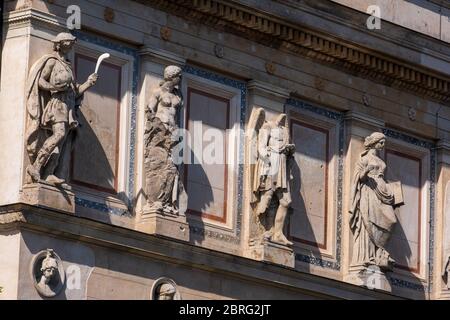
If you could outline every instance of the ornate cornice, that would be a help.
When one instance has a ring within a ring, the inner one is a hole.
[[[406,61],[391,57],[367,48],[359,47],[342,39],[331,37],[279,19],[268,14],[232,3],[218,0],[134,0],[182,17],[242,36],[267,45],[283,48],[300,55],[344,69],[360,76],[369,78],[375,81],[406,90],[428,97],[443,103],[450,104],[450,79],[444,75],[425,68],[413,65]]]
[[[350,111],[345,114],[344,119],[346,120],[358,122],[363,123],[371,127],[379,129],[383,128],[385,125],[384,121],[381,120],[362,113],[353,111]]]
[[[149,47],[146,47],[139,51],[139,55],[142,57],[147,57],[147,56],[156,61],[162,62],[162,63],[167,65],[171,64],[175,64],[176,65],[181,66],[185,65],[186,61],[184,58],[167,51],[159,49],[157,49]]]
[[[262,82],[256,80],[252,80],[248,83],[247,87],[249,91],[252,91],[256,93],[261,93],[281,99],[285,100],[289,98],[291,93],[287,90],[283,88],[278,87]]]
[[[3,22],[8,25],[8,28],[17,28],[21,27],[26,26],[33,22],[38,23],[44,23],[48,25],[52,25],[60,28],[65,26],[65,20],[48,13],[43,12],[30,8],[26,8],[28,9],[24,9],[8,12],[3,15]]]

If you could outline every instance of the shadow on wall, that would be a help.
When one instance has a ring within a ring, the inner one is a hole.
[[[83,107],[77,113],[77,117],[80,124],[78,129],[74,133],[74,147],[72,151],[71,180],[72,182],[90,187],[101,189],[107,192],[115,192],[115,182],[116,178],[111,165],[111,161],[108,157],[102,144],[98,138],[96,133],[91,125],[92,122],[85,117]]]
[[[105,192],[105,198],[109,194],[121,200],[128,206],[131,200],[125,192],[118,192],[118,168],[120,124],[120,104],[125,94],[121,89],[121,67],[104,61],[98,71],[99,79],[95,85],[86,92],[81,106],[76,113],[79,126],[74,133],[74,141],[71,156],[70,175],[71,183],[89,188],[95,192]],[[96,59],[76,53],[74,65],[77,82],[81,83],[86,80],[95,68]]]
[[[299,239],[294,238],[290,233],[291,228],[294,227],[292,221],[294,214],[302,215],[302,218],[298,217],[298,221],[301,221],[302,225],[302,233],[308,235],[310,243],[317,243],[314,231],[309,218],[307,214],[307,210],[304,199],[301,194],[302,185],[301,176],[301,170],[296,161],[292,159],[291,164],[291,171],[293,178],[291,182],[292,205],[290,209],[289,221],[287,224],[287,234],[290,241],[294,242],[294,244],[299,242]],[[315,251],[309,251],[314,256],[320,259],[320,255],[316,248]],[[310,264],[302,264],[302,270],[306,265],[309,272],[311,266]],[[295,253],[299,250],[294,250]],[[296,210],[293,209],[294,206]],[[296,261],[297,264],[297,258]]]
[[[201,244],[205,239],[205,225],[201,216],[201,212],[206,212],[210,204],[214,202],[214,198],[210,181],[202,165],[197,163],[200,162],[192,150],[189,150],[190,154],[191,164],[185,164],[183,167],[182,175],[186,192],[188,194],[186,218],[191,230],[190,235],[190,243],[197,244]],[[199,186],[200,190],[191,190],[190,187],[194,185]],[[193,227],[197,232],[192,232]],[[195,179],[193,184],[192,177],[196,178]]]
[[[417,275],[420,270],[420,256],[416,266],[412,267],[406,267],[412,256],[412,251],[408,243],[406,246],[401,244],[402,242],[395,238],[391,238],[388,243],[387,248],[388,252],[392,252],[392,248],[396,248],[395,252],[397,253],[395,258],[396,262],[394,268],[394,272],[408,277],[408,282],[412,283],[416,287],[419,299],[425,299],[427,294],[426,289],[422,284],[420,280]],[[394,231],[396,235],[399,239],[407,239],[405,232],[401,224],[397,223],[395,226]],[[398,210],[396,210],[396,215],[398,214]],[[392,289],[395,289],[394,285]],[[392,279],[391,282],[392,285]]]

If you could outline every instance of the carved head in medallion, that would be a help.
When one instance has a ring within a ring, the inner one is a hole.
[[[46,284],[48,284],[55,276],[58,271],[58,265],[57,261],[53,256],[53,250],[49,249],[45,258],[42,262],[41,270],[42,274],[42,276],[41,281],[42,281]]]
[[[175,295],[176,291],[175,287],[171,284],[169,283],[164,283],[160,285],[157,290],[157,299],[160,300],[173,300]]]
[[[30,267],[30,271],[33,282],[36,289],[41,296],[50,298],[59,294],[64,287],[65,283],[65,273],[62,261],[53,249],[48,249],[38,252],[32,259]]]
[[[151,299],[156,300],[181,300],[181,296],[176,284],[172,279],[163,277],[156,280],[153,285],[151,291]]]

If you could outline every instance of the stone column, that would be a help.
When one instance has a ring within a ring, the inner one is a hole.
[[[147,47],[140,51],[141,59],[141,82],[139,106],[137,118],[137,152],[136,157],[137,161],[136,176],[136,193],[137,197],[136,204],[136,224],[135,229],[142,232],[152,234],[174,238],[180,240],[189,241],[189,227],[186,221],[185,213],[181,209],[178,215],[172,214],[161,214],[154,212],[148,212],[144,210],[146,202],[145,191],[144,142],[145,110],[150,98],[151,93],[159,84],[163,78],[164,68],[170,65],[173,65],[182,67],[186,62],[183,58],[163,50]],[[181,198],[180,201],[186,201]]]

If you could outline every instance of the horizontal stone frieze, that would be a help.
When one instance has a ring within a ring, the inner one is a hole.
[[[450,82],[445,76],[435,72],[383,54],[367,48],[358,47],[350,43],[346,43],[344,39],[332,38],[293,24],[283,21],[266,13],[262,13],[233,3],[217,0],[152,0],[148,1],[134,0],[191,20],[224,30],[235,33],[255,41],[278,46],[300,55],[341,68],[361,76],[437,100],[442,103],[450,103]]]

